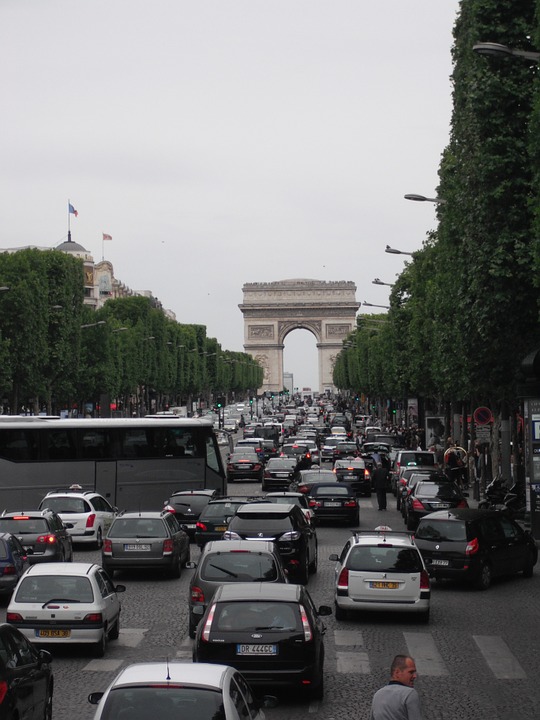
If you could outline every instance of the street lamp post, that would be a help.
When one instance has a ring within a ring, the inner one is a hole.
[[[374,304],[364,301],[362,304],[362,305],[370,307],[374,307],[386,309],[390,309],[390,306]]]
[[[472,49],[475,52],[482,55],[488,55],[500,57],[505,56],[515,56],[520,57],[538,62],[540,61],[540,52],[534,51],[527,51],[510,48],[507,46],[502,44],[490,42],[481,42],[474,45]]]
[[[404,255],[413,256],[412,252],[403,251],[398,249],[392,248],[391,246],[387,245],[386,244],[385,252],[391,254],[399,254]]]
[[[384,282],[378,278],[374,278],[376,279],[372,280],[372,284],[376,284],[376,285],[392,287],[395,286],[391,283],[388,283]]]
[[[440,204],[445,204],[446,200],[437,197],[433,198],[427,197],[423,195],[411,193],[412,194],[404,194],[404,198],[411,201],[422,202],[430,202]]]

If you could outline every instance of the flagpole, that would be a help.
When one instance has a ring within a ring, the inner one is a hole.
[[[104,237],[102,232],[102,261],[104,261]]]
[[[68,242],[71,242],[70,220],[70,201],[68,198]]]

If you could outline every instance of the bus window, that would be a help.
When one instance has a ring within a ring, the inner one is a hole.
[[[37,435],[30,430],[11,430],[7,427],[0,436],[0,457],[15,462],[24,462],[38,459],[37,446],[38,446]]]
[[[218,461],[216,449],[216,444],[213,435],[206,437],[206,461],[208,466],[217,473],[222,472]]]
[[[71,460],[76,459],[77,455],[76,451],[75,432],[64,429],[51,428],[47,434],[47,455],[49,460]]]
[[[81,457],[84,459],[103,459],[111,457],[109,438],[109,433],[105,430],[96,430],[92,429],[82,433],[81,444]]]

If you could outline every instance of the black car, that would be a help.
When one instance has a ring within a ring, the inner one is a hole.
[[[190,559],[190,542],[188,534],[179,524],[175,514],[168,512],[141,511],[122,513],[115,518],[104,541],[102,549],[102,567],[112,578],[116,570],[147,570],[151,569],[164,570],[177,579],[181,574],[181,570]]]
[[[188,490],[175,492],[164,504],[164,510],[175,514],[179,524],[185,526],[190,539],[193,540],[196,528],[196,524],[202,511],[208,504],[212,500],[219,496],[219,491],[215,489],[202,489],[198,490]]]
[[[223,537],[228,540],[263,540],[275,542],[291,579],[302,584],[307,584],[309,573],[317,571],[318,555],[317,537],[313,527],[307,519],[299,506],[268,503],[247,504],[238,509]]]
[[[193,661],[228,665],[240,670],[252,685],[267,685],[274,689],[289,688],[308,693],[313,698],[322,699],[324,692],[324,643],[325,625],[319,617],[332,614],[330,606],[320,606],[317,610],[307,590],[303,586],[269,583],[241,583],[224,585],[218,588],[198,627],[193,650]]]
[[[297,478],[290,485],[290,490],[307,494],[312,485],[322,482],[327,483],[338,482],[338,479],[335,473],[331,470],[322,469],[318,467],[313,467],[312,469],[303,471],[299,473]]]
[[[25,551],[18,539],[13,535],[9,533],[0,533],[0,596],[10,596],[22,575],[29,566],[28,559]]]
[[[415,542],[422,555],[429,574],[436,579],[446,578],[470,582],[480,590],[485,590],[490,586],[492,578],[522,572],[525,577],[532,577],[538,555],[538,551],[533,536],[502,512],[470,509],[450,509],[432,513],[421,519],[415,534]]]
[[[419,481],[443,482],[452,482],[446,475],[439,470],[431,468],[418,468],[413,467],[403,470],[399,484],[396,493],[396,509],[401,511],[403,518],[405,518],[405,504],[403,501],[412,491],[415,486]]]
[[[419,481],[404,499],[404,519],[408,530],[414,530],[417,526],[420,519],[426,515],[439,510],[458,508],[468,508],[468,504],[463,493],[456,484],[446,481]]]
[[[52,657],[49,651],[35,648],[17,628],[3,622],[0,626],[0,718],[7,720],[13,718],[28,720],[49,720],[52,716],[53,684],[53,674],[51,668]]]
[[[239,507],[248,502],[261,501],[261,496],[229,496],[210,501],[202,511],[196,524],[194,539],[199,548],[203,548],[207,542],[221,539],[224,533],[227,529],[230,521]]]
[[[265,463],[271,458],[279,457],[280,452],[278,443],[272,439],[264,439],[261,441],[261,445],[264,455]]]
[[[309,506],[313,511],[318,522],[323,521],[328,521],[339,522],[349,525],[358,526],[360,517],[359,514],[359,507],[355,490],[348,483],[342,482],[329,484],[327,483],[317,483],[311,486],[309,493]]]
[[[345,481],[355,490],[357,496],[363,495],[369,497],[372,490],[372,483],[371,474],[362,458],[347,458],[349,459],[337,460],[334,466],[334,472],[339,482]]]
[[[280,456],[283,457],[296,458],[296,470],[298,471],[311,468],[312,463],[311,450],[309,446],[299,442],[292,443],[285,443],[282,447]]]
[[[292,457],[276,457],[270,459],[265,466],[262,483],[262,491],[273,489],[287,489],[294,478],[297,464],[296,458]]]
[[[236,480],[253,480],[262,481],[264,469],[264,464],[256,452],[248,452],[239,450],[232,453],[228,460],[226,468],[227,481],[232,482]]]
[[[48,509],[4,513],[0,518],[0,533],[6,532],[15,535],[23,547],[30,565],[43,562],[72,562],[73,556],[72,539],[67,529],[73,526],[68,523],[64,523],[56,512]]]
[[[333,458],[334,462],[337,460],[343,459],[349,457],[357,457],[360,453],[359,449],[355,442],[340,442],[334,447],[333,454]]]

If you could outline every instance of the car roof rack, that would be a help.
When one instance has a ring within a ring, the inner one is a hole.
[[[384,539],[386,536],[403,537],[407,537],[414,541],[414,533],[409,531],[395,531],[388,527],[384,526],[381,526],[372,530],[358,531],[354,531],[354,537],[359,540],[361,536],[366,536],[381,535]]]

